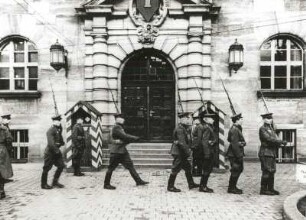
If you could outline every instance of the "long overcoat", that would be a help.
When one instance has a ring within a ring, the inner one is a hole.
[[[13,140],[10,132],[7,127],[4,126],[0,124],[0,173],[2,178],[7,179],[13,176],[13,171],[12,167],[8,150],[8,148],[12,146],[12,142]]]

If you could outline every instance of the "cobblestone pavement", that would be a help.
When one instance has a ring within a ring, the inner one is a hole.
[[[299,190],[306,189],[306,185],[298,183],[295,178],[297,164],[277,164],[276,187],[281,192],[281,196],[262,196],[258,194],[260,186],[260,164],[247,162],[245,169],[237,185],[245,191],[243,195],[226,194],[228,184],[229,172],[223,174],[213,173],[207,184],[215,190],[214,194],[201,193],[194,189],[189,191],[183,171],[177,178],[176,186],[182,189],[182,193],[172,193],[165,191],[169,174],[168,170],[138,169],[142,179],[150,181],[150,185],[137,187],[127,171],[122,168],[116,170],[113,175],[112,184],[118,187],[116,191],[103,190],[103,184],[105,169],[99,172],[86,173],[86,177],[75,177],[68,173],[63,173],[60,182],[65,184],[66,188],[60,189],[44,190],[40,189],[40,177],[42,169],[42,164],[33,163],[23,164],[14,164],[14,182],[6,184],[7,198],[0,201],[0,219],[40,219],[69,219],[73,220],[78,219],[136,219],[182,219],[186,220],[205,219],[211,220],[228,219],[282,219],[282,205],[285,197]],[[49,183],[54,171],[54,167],[49,174]],[[194,180],[199,183],[199,176]]]

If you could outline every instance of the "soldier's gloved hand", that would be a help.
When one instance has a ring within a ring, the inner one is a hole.
[[[285,146],[287,145],[287,141],[282,141],[282,145]]]
[[[178,139],[177,141],[176,139],[173,143],[176,145],[180,144],[179,143]]]
[[[119,139],[117,139],[112,141],[114,142],[112,143],[117,144],[122,144],[123,142]]]
[[[212,146],[216,143],[213,141],[208,141],[209,145]]]
[[[246,146],[246,142],[239,142],[240,146],[242,147]]]

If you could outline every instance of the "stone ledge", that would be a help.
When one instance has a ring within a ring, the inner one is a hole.
[[[260,90],[262,91],[257,91],[257,97],[260,98],[262,97],[261,93],[265,96],[263,97],[274,98],[297,98],[306,97],[306,91],[302,90],[270,90],[264,91],[266,90]]]
[[[13,91],[0,91],[0,98],[13,99],[17,99],[21,98],[26,99],[36,99],[41,97],[41,92],[37,91],[19,91],[21,92]]]
[[[283,207],[283,216],[285,220],[305,220],[305,216],[302,215],[297,208],[297,205],[300,200],[304,197],[306,197],[306,190],[302,191],[299,191],[287,197],[284,202]]]

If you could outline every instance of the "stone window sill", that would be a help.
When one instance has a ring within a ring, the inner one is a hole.
[[[41,92],[37,91],[0,91],[0,98],[13,99],[33,99],[40,98],[41,96]]]
[[[261,93],[262,92],[264,96],[264,97],[271,98],[297,98],[306,97],[306,91],[302,90],[261,90],[261,92],[257,90],[257,97],[260,98],[261,98]]]

